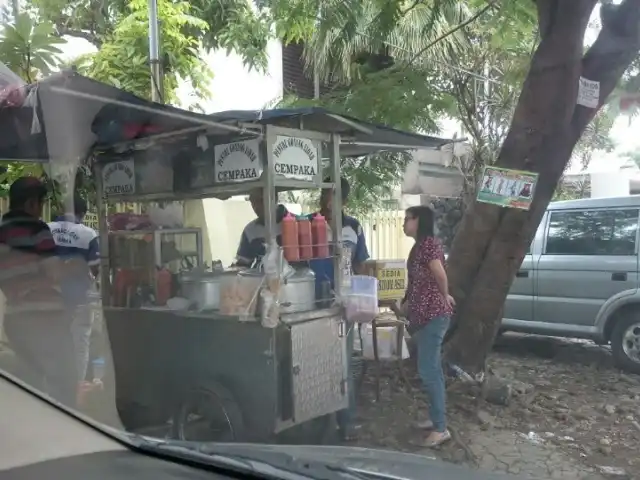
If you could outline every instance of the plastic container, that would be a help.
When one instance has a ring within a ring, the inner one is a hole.
[[[313,258],[313,249],[312,228],[310,220],[305,217],[303,217],[298,220],[298,226],[297,224],[298,232],[299,256],[300,260],[309,260]]]
[[[314,216],[311,223],[312,227],[313,255],[316,258],[325,258],[329,257],[328,232],[328,225],[325,218],[321,215]]]
[[[117,307],[123,307],[127,306],[128,294],[129,290],[133,288],[135,284],[134,277],[135,279],[135,273],[129,269],[119,268],[114,275],[113,288],[113,305]]]
[[[168,270],[163,268],[159,268],[156,272],[156,304],[159,306],[165,306],[167,302],[172,296],[172,291],[173,279],[171,274]]]
[[[102,381],[104,376],[105,368],[105,362],[104,358],[98,358],[92,361],[93,375],[93,381]]]
[[[351,322],[358,323],[371,323],[378,314],[377,278],[373,277],[360,275],[355,275],[351,277],[351,285],[349,291],[345,296],[345,301],[346,319]]]
[[[285,259],[290,262],[295,262],[300,260],[299,254],[298,235],[298,224],[294,216],[288,213],[283,219],[281,223],[282,233],[282,246]]]
[[[265,279],[264,275],[260,273],[246,273],[244,272],[234,276],[223,276],[220,287],[220,310],[221,315],[238,316],[242,320],[246,320],[255,319],[259,293]]]

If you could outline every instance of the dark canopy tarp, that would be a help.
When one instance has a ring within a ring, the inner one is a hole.
[[[84,159],[93,147],[106,147],[125,140],[143,137],[159,133],[209,126],[222,135],[230,130],[214,123],[208,116],[144,100],[117,88],[90,79],[73,72],[63,72],[26,87],[36,94],[36,106],[17,107],[0,103],[0,124],[3,128],[0,138],[0,159],[43,162],[52,160],[76,161]],[[32,121],[35,114],[38,121]]]
[[[323,132],[339,133],[343,136],[341,150],[342,156],[363,156],[383,150],[392,151],[418,149],[437,149],[451,142],[450,140],[403,131],[379,124],[365,121],[346,115],[334,113],[326,109],[318,107],[304,107],[302,108],[292,108],[261,110],[238,110],[226,111],[213,114],[211,118],[220,122],[252,123],[276,125],[291,128],[303,128]]]
[[[384,150],[405,150],[438,148],[451,141],[404,131],[334,113],[322,108],[304,108],[222,112],[211,115],[200,114],[144,100],[111,86],[90,79],[73,72],[62,72],[26,88],[31,100],[29,105],[18,106],[0,102],[0,124],[3,133],[0,137],[0,160],[13,160],[46,162],[50,160],[76,163],[82,161],[93,148],[106,148],[122,141],[181,130],[207,128],[212,135],[229,135],[240,124],[268,124],[313,130],[329,133],[340,133],[342,137],[341,154],[345,156],[361,156]]]

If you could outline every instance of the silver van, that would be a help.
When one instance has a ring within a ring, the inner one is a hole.
[[[620,368],[640,374],[640,302],[638,254],[639,234],[640,196],[629,196],[618,198],[597,198],[555,202],[549,205],[533,241],[517,274],[506,301],[502,326],[503,330],[556,336],[592,339],[599,344],[610,343],[615,361]]]

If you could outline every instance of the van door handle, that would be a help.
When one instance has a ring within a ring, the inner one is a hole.
[[[614,281],[627,281],[627,272],[615,272],[611,274],[611,280]]]
[[[517,270],[516,277],[519,278],[528,278],[529,274],[529,271],[527,270],[519,270],[518,272]]]

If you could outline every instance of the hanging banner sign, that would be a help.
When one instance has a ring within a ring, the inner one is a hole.
[[[590,108],[597,108],[599,104],[600,90],[600,83],[597,81],[593,81],[580,76],[579,83],[579,89],[577,99],[577,104]]]
[[[261,163],[259,160],[259,142],[256,138],[227,144],[217,145],[214,147],[215,171],[215,177],[216,183],[228,183],[249,181],[258,179],[262,172]]]
[[[135,179],[136,181],[134,162],[133,160],[126,160],[110,163],[105,165],[102,170],[102,176],[103,190],[106,195],[122,195],[135,193]]]
[[[515,208],[526,210],[530,208],[538,177],[537,173],[507,169],[495,167],[485,167],[481,184],[478,192],[477,199],[479,202],[488,203],[504,207]]]
[[[312,140],[305,138],[282,136],[277,136],[272,148],[272,154],[274,163],[275,173],[287,178],[310,181],[315,177],[318,171],[319,157],[317,145]]]

